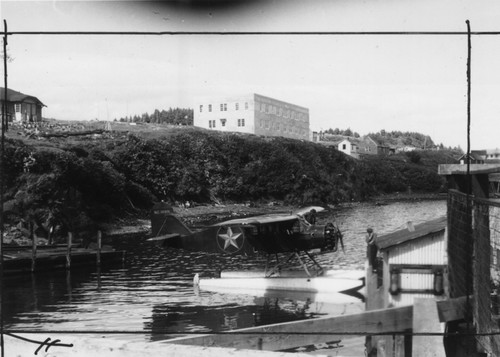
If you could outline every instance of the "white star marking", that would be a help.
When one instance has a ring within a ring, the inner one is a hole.
[[[233,233],[233,232],[230,226],[229,228],[228,226],[226,234],[219,234],[219,237],[224,240],[224,248],[222,249],[226,250],[229,246],[233,245],[236,249],[240,249],[236,241],[242,234],[243,233]]]

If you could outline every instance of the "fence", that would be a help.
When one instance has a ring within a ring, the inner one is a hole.
[[[474,198],[458,191],[450,190],[448,197],[448,241],[450,297],[470,296],[473,303],[467,304],[467,315],[472,323],[479,350],[499,355],[500,349],[500,330],[498,322],[500,318],[498,308],[498,293],[500,289],[500,200]]]

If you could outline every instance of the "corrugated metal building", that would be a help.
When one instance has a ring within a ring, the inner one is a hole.
[[[367,284],[367,300],[374,299],[372,302],[367,301],[367,309],[384,308],[395,306],[412,305],[415,297],[443,299],[445,297],[448,286],[447,281],[447,259],[445,234],[447,223],[446,216],[437,219],[416,225],[408,222],[407,229],[400,230],[377,238],[376,243],[380,251],[381,261],[376,273],[378,277],[376,284]]]
[[[432,298],[438,300],[446,299],[448,292],[447,253],[447,217],[443,217],[415,225],[411,222],[407,222],[407,228],[377,238],[376,243],[379,250],[379,257],[374,267],[369,265],[367,270],[366,285],[366,310],[375,310],[414,304],[415,298]],[[367,346],[376,346],[377,350],[383,346],[387,357],[397,350],[411,353],[412,347],[412,338],[408,336],[397,335],[393,336],[387,335],[383,336],[367,336]]]

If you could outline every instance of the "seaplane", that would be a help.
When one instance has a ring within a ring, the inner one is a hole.
[[[151,219],[151,238],[147,239],[166,249],[180,249],[228,255],[246,255],[265,254],[267,258],[264,271],[252,272],[221,272],[220,279],[210,279],[210,286],[219,286],[234,289],[242,286],[242,277],[247,279],[243,285],[253,290],[263,288],[268,289],[304,291],[319,291],[328,288],[334,292],[352,291],[359,290],[363,285],[360,271],[346,277],[346,272],[337,272],[327,271],[315,260],[315,255],[336,252],[340,249],[344,250],[343,236],[338,226],[332,222],[316,224],[316,215],[325,209],[320,206],[310,206],[292,212],[267,214],[227,220],[196,230],[188,227],[177,217],[168,205],[161,203],[153,207]],[[303,270],[286,270],[295,260]],[[201,287],[206,284],[208,280],[201,280],[196,275],[193,282]]]

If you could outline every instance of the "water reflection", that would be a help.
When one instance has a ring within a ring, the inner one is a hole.
[[[4,286],[4,321],[6,329],[29,330],[88,331],[120,331],[141,332],[135,338],[149,340],[160,340],[182,333],[203,333],[215,331],[223,331],[271,323],[358,312],[363,310],[363,303],[358,299],[344,301],[340,296],[330,296],[332,301],[311,295],[268,292],[263,296],[258,297],[248,294],[197,291],[193,289],[192,278],[197,273],[203,276],[216,276],[219,270],[248,270],[261,269],[265,264],[265,257],[224,257],[219,255],[160,250],[139,238],[115,242],[116,249],[125,249],[127,253],[124,265],[103,268],[97,271],[95,267],[87,270],[57,271],[41,274],[5,278]],[[330,253],[319,257],[319,261],[327,268],[344,269],[364,269],[365,246],[364,233],[367,226],[372,226],[379,234],[388,233],[403,226],[409,219],[415,223],[445,214],[446,206],[445,201],[425,202],[395,203],[387,206],[361,205],[332,212],[330,216],[319,216],[319,222],[335,219],[340,224],[345,237],[346,253]]]

